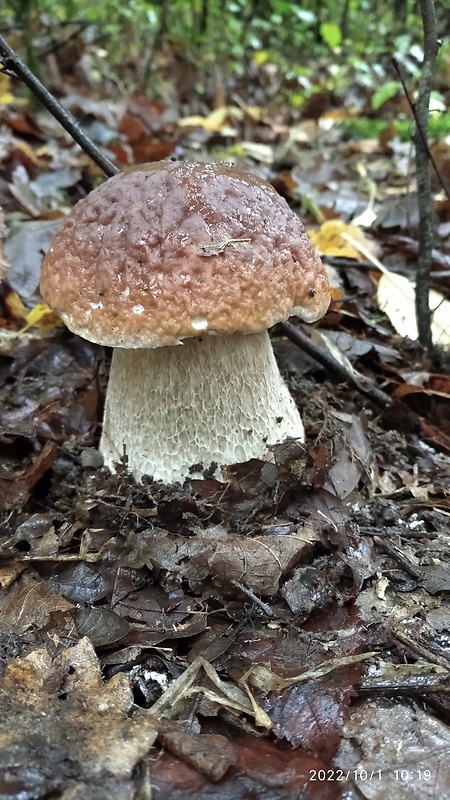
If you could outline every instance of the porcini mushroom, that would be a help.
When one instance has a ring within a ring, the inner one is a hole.
[[[304,432],[300,414],[278,370],[266,329],[294,314],[311,323],[324,315],[330,300],[325,270],[300,220],[269,183],[227,165],[166,161],[138,167],[108,180],[78,203],[57,233],[42,266],[41,295],[73,332],[93,342],[114,347],[100,447],[106,465],[112,469],[126,451],[129,469],[138,480],[145,473],[165,482],[180,481],[214,464],[221,467],[253,458],[269,458],[269,447],[290,437],[303,440]]]

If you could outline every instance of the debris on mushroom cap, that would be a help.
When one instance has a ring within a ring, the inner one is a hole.
[[[330,300],[326,272],[300,220],[271,185],[253,175],[225,165],[165,161],[142,166],[113,177],[80,201],[58,232],[44,261],[41,278],[41,295],[73,332],[101,344],[126,348],[156,347],[178,343],[183,339],[209,333],[259,332],[294,314],[311,323],[325,314]]]

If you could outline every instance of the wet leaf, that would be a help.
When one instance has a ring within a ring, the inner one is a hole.
[[[30,465],[24,470],[19,472],[0,473],[0,510],[10,509],[19,507],[25,503],[33,488],[42,477],[52,466],[55,460],[57,452],[56,447],[53,442],[47,442],[44,446],[40,453],[32,457]]]
[[[124,791],[133,771],[155,741],[156,733],[149,719],[133,710],[133,698],[128,678],[120,673],[105,684],[102,680],[97,658],[89,642],[85,639],[74,646],[66,648],[52,659],[45,647],[10,663],[0,681],[0,700],[2,711],[0,722],[0,772],[3,777],[2,791],[8,791],[7,796],[28,798],[43,797],[71,784],[78,797],[89,797],[92,786],[117,798],[130,798]]]
[[[43,255],[48,249],[51,240],[61,224],[62,219],[44,220],[17,221],[11,228],[11,233],[5,245],[5,253],[10,263],[10,267],[8,271],[8,281],[11,286],[24,299],[30,298],[37,292],[40,279],[40,271]]]
[[[290,534],[281,537],[268,535],[260,538],[245,538],[225,533],[219,529],[212,529],[199,533],[196,540],[182,537],[174,538],[162,531],[154,531],[148,536],[143,556],[152,564],[159,568],[185,575],[192,588],[200,588],[205,579],[210,577],[215,584],[235,594],[236,590],[231,581],[238,581],[259,595],[264,596],[276,593],[281,577],[305,558],[316,538],[314,533],[310,528],[306,527],[294,535]]]
[[[82,562],[82,563],[70,565],[56,571],[49,579],[48,584],[53,591],[57,592],[75,603],[94,603],[106,595],[109,590],[109,583],[101,574],[90,565]]]
[[[0,595],[0,611],[2,623],[2,630],[11,634],[22,634],[31,629],[39,630],[48,626],[52,615],[71,612],[73,605],[69,602],[50,590],[43,581],[27,573],[9,587],[8,591]]]
[[[87,607],[83,608],[78,608],[76,612],[76,623],[79,635],[88,637],[95,647],[103,647],[119,641],[129,633],[130,627],[127,622],[108,608],[98,608]]]
[[[335,761],[337,766],[354,772],[358,789],[373,800],[383,800],[388,796],[394,800],[412,799],[419,795],[426,800],[434,800],[439,796],[445,796],[450,780],[450,771],[447,754],[450,743],[449,727],[428,714],[419,706],[384,699],[364,702],[351,709],[350,719],[345,724],[344,738]],[[425,779],[423,770],[430,770]]]
[[[251,796],[271,800],[289,800],[300,797],[308,800],[357,800],[349,786],[331,782],[314,782],[310,780],[312,774],[321,769],[326,769],[326,762],[299,750],[283,750],[267,739],[260,739],[247,734],[232,738],[237,760],[237,769],[233,770],[228,780],[223,782],[219,787],[200,775],[197,771],[168,754],[163,755],[155,764],[152,773],[152,782],[161,797],[169,797],[174,800],[206,800],[219,791],[221,800],[245,800]]]

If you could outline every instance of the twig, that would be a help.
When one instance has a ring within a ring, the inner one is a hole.
[[[429,303],[430,275],[432,259],[433,237],[433,206],[428,156],[429,150],[424,144],[428,128],[429,105],[432,86],[433,74],[438,48],[434,0],[419,0],[423,25],[424,47],[424,56],[417,100],[415,109],[417,122],[414,138],[416,157],[416,167],[419,223],[419,247],[416,278],[416,316],[419,341],[430,353],[432,349],[431,314]]]
[[[13,74],[23,81],[49,112],[59,121],[62,126],[101,169],[107,177],[111,177],[120,171],[113,162],[100,151],[88,136],[84,132],[79,124],[75,119],[56,99],[43,85],[8,44],[0,34],[0,55],[3,64],[0,71],[6,74]]]
[[[349,383],[357,389],[377,405],[387,409],[392,403],[392,398],[374,385],[361,386],[361,382],[356,382],[352,375],[347,372],[331,354],[320,348],[299,328],[289,322],[284,322],[279,325],[280,329],[291,341],[302,349],[310,356],[324,367],[327,371],[335,376],[339,380],[343,382]],[[368,382],[364,375],[361,378]]]
[[[270,607],[259,598],[255,595],[253,591],[237,580],[231,579],[230,582],[233,586],[250,598],[257,606],[261,608],[265,615],[271,618],[274,618],[274,613]]]
[[[404,93],[415,123],[416,129],[420,136],[424,147],[426,149],[428,159],[432,166],[438,181],[444,193],[450,202],[450,192],[443,179],[433,155],[428,145],[427,136],[423,129],[417,114],[416,106],[412,99],[404,78],[401,72],[398,60],[394,56],[391,60],[400,82],[401,82]]]
[[[375,675],[373,676],[364,677],[361,681],[358,688],[358,694],[364,696],[372,696],[376,697],[385,696],[390,696],[411,695],[448,692],[450,688],[449,672],[427,672],[427,668],[418,664],[416,673],[402,675],[402,668],[398,669],[398,674],[394,677],[388,677]]]
[[[416,640],[400,629],[394,628],[392,631],[393,636],[417,656],[418,655],[430,662],[441,666],[448,670],[450,667],[450,663],[449,659],[437,653],[432,652],[431,650],[421,643]]]
[[[80,36],[83,31],[91,24],[86,20],[81,20],[74,24],[78,26],[71,34],[64,39],[60,40],[54,40],[44,49],[40,51],[39,56],[41,58],[45,58],[50,55],[65,47]]]

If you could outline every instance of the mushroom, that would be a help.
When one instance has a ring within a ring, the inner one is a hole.
[[[212,465],[220,478],[222,467],[254,458],[270,459],[270,446],[292,437],[303,441],[304,432],[300,414],[279,372],[266,329],[294,314],[311,323],[325,314],[330,300],[326,272],[298,217],[269,183],[223,163],[205,164],[165,161],[137,167],[111,178],[78,203],[56,235],[42,265],[41,295],[73,332],[93,342],[114,347],[100,446],[104,461],[111,471],[126,451],[129,469],[138,480],[145,474],[166,482],[182,481],[190,475],[197,476]]]

